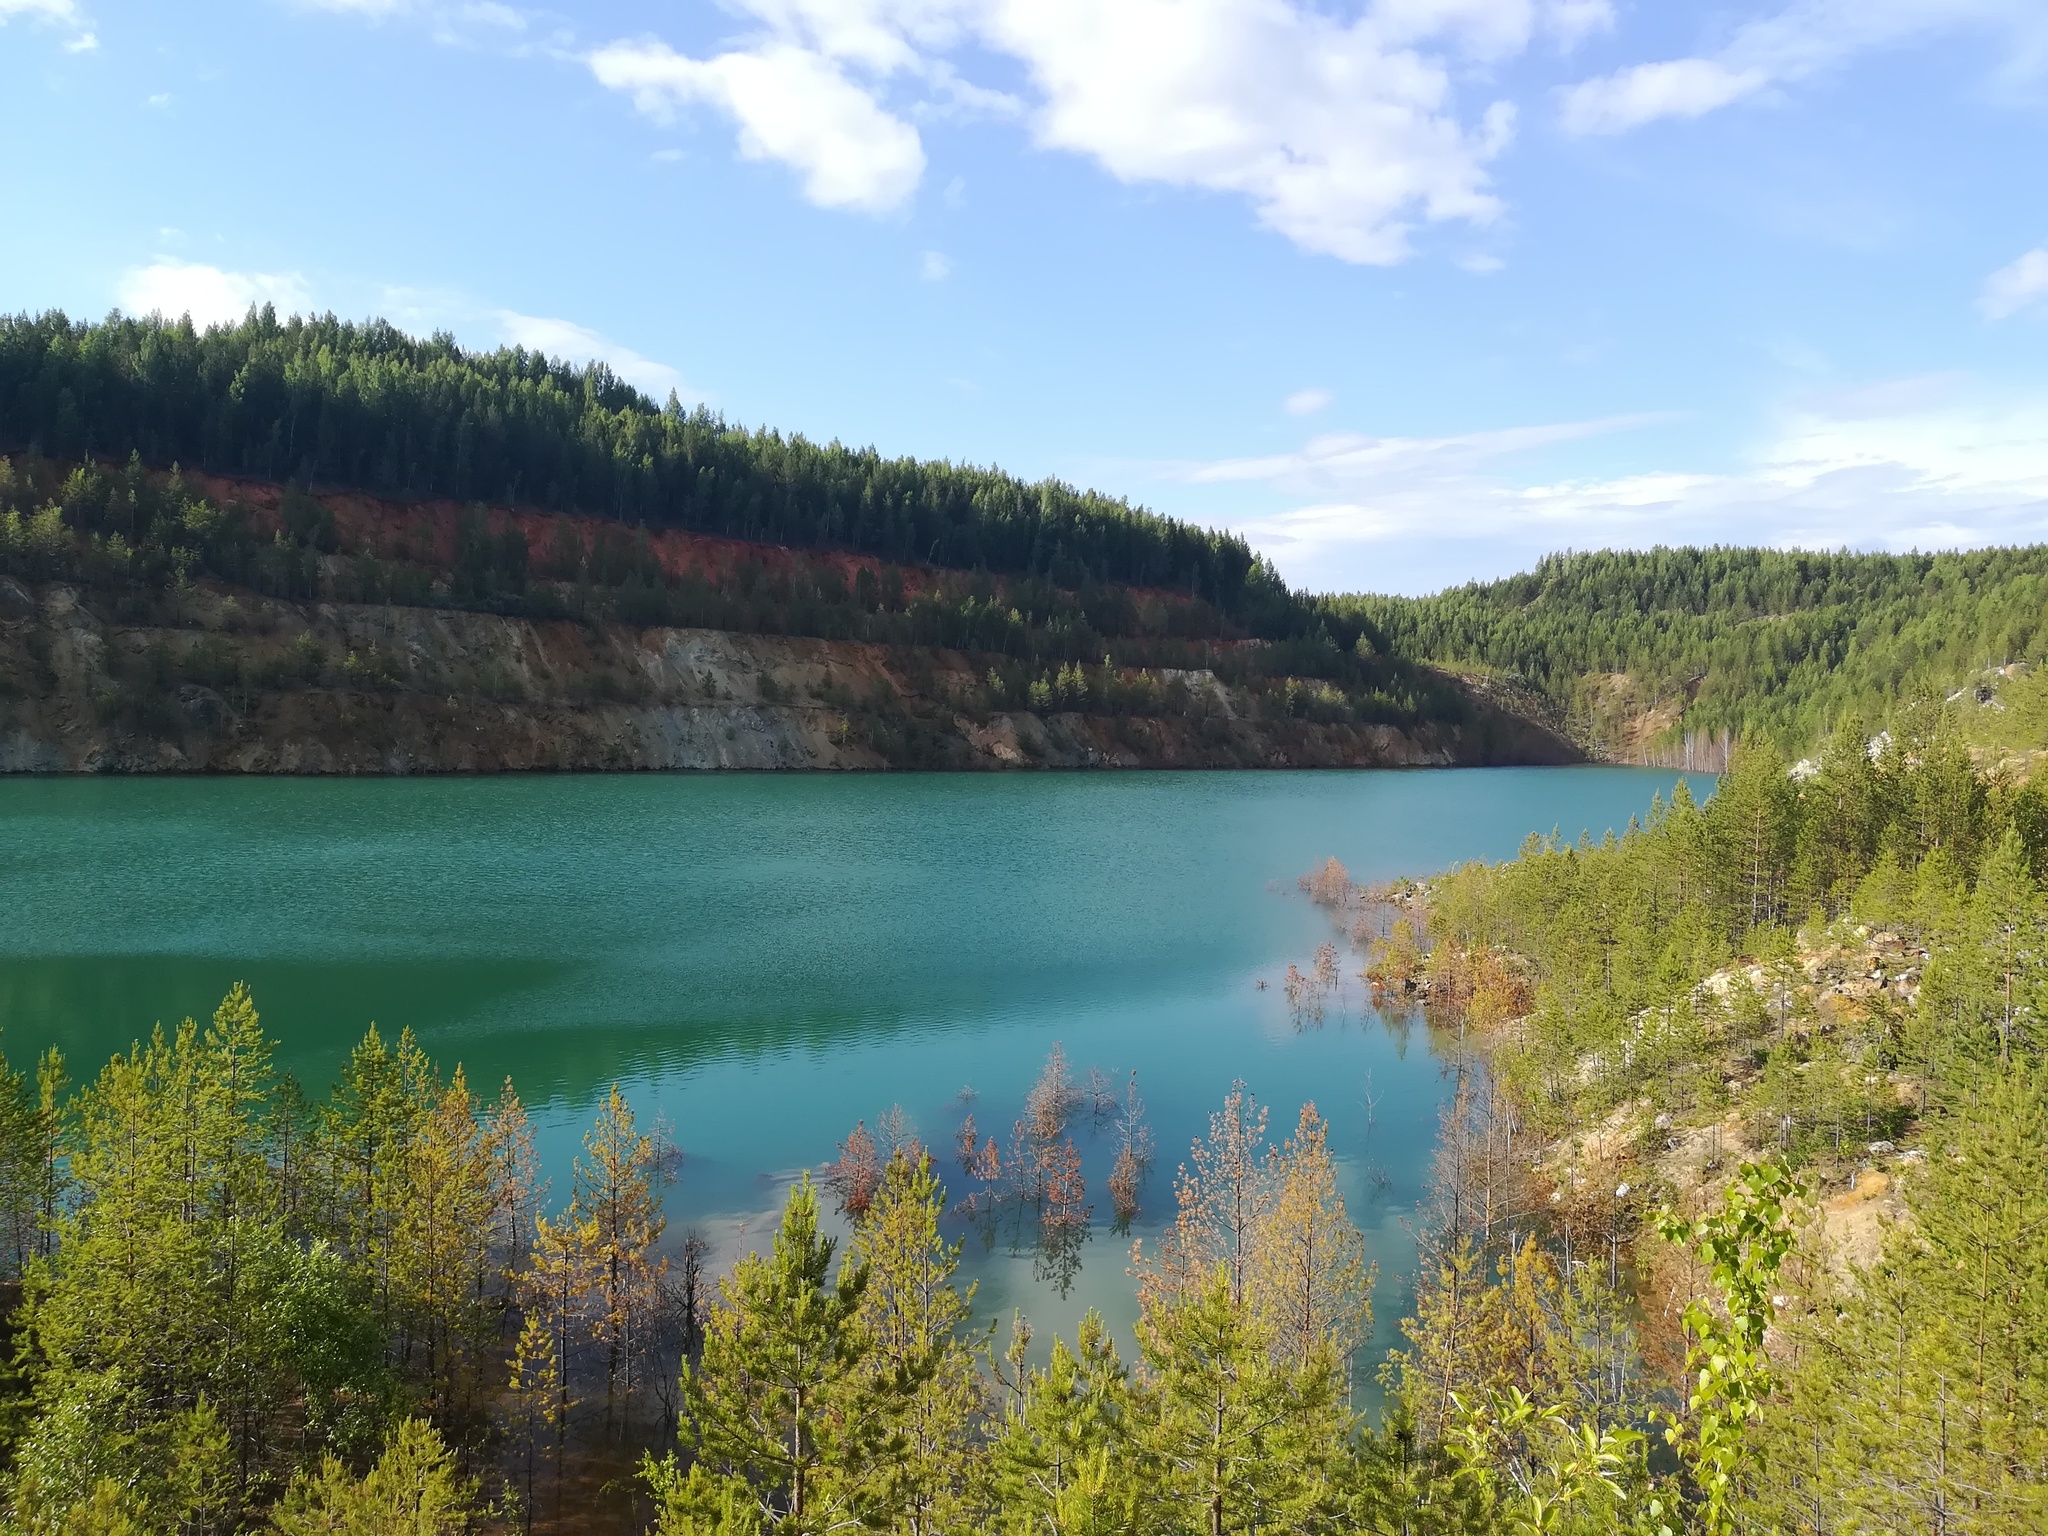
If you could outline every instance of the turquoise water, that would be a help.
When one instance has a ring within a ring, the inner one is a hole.
[[[1361,879],[1431,872],[1466,858],[1509,856],[1529,832],[1619,829],[1676,776],[1642,769],[1576,768],[1388,773],[574,777],[407,780],[0,780],[0,1028],[17,1063],[56,1043],[83,1073],[157,1021],[206,1012],[235,979],[250,981],[286,1068],[322,1088],[368,1022],[413,1028],[431,1054],[485,1086],[510,1074],[539,1118],[557,1193],[595,1098],[617,1080],[645,1119],[664,1116],[684,1154],[666,1200],[673,1234],[694,1225],[723,1260],[762,1237],[792,1178],[828,1159],[854,1123],[900,1105],[946,1166],[963,1112],[1003,1140],[1054,1040],[1082,1074],[1138,1075],[1160,1157],[1130,1233],[1111,1231],[1105,1178],[1114,1132],[1076,1122],[1096,1212],[1076,1273],[1057,1274],[1015,1234],[960,1228],[982,1316],[1024,1309],[1044,1339],[1096,1304],[1120,1327],[1134,1314],[1126,1268],[1130,1238],[1156,1231],[1171,1202],[1172,1169],[1236,1078],[1270,1106],[1276,1136],[1311,1098],[1325,1115],[1381,1278],[1376,1307],[1383,1348],[1406,1305],[1413,1249],[1406,1225],[1419,1194],[1447,1081],[1424,1031],[1382,1025],[1352,988],[1319,1028],[1296,1029],[1276,983],[1331,932],[1293,881],[1333,853]]]

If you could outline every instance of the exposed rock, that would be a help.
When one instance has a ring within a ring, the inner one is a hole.
[[[172,616],[125,617],[108,601],[58,584],[36,589],[0,582],[0,772],[375,774],[565,770],[1183,767],[1380,767],[1572,762],[1575,751],[1547,728],[1477,700],[1471,724],[1412,729],[1266,717],[1208,671],[1179,676],[1196,702],[1188,713],[1154,717],[983,711],[976,665],[961,653],[704,630],[544,621],[459,610],[331,603],[293,604],[202,588],[178,595]]]

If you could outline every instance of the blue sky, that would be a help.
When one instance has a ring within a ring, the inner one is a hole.
[[[10,174],[0,233],[0,308],[235,313],[254,298],[606,359],[655,394],[705,400],[736,421],[1093,485],[1178,516],[1239,529],[1306,588],[1417,591],[1521,568],[1549,549],[1710,541],[1888,549],[2042,540],[2048,513],[2048,4],[2013,0],[740,0],[532,7],[495,0],[0,0],[0,137]]]

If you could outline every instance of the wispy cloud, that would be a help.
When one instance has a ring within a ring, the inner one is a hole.
[[[1903,45],[1944,32],[1983,31],[2009,40],[2017,56],[2048,42],[2048,15],[2035,0],[1797,0],[1782,10],[1739,26],[1725,44],[1711,53],[1635,65],[1570,87],[1562,97],[1562,119],[1568,131],[1583,134],[1619,134],[1661,119],[1697,117],[1779,87],[1789,87],[1840,66],[1858,54]]]
[[[63,45],[66,52],[79,53],[92,51],[100,45],[84,13],[75,0],[0,0],[0,26],[5,26],[10,20],[21,19],[37,22],[68,31],[70,35]]]
[[[1766,440],[1735,469],[1709,470],[1676,465],[1613,476],[1538,478],[1513,472],[1514,455],[1669,419],[1630,416],[1429,438],[1317,437],[1294,454],[1217,461],[1180,471],[1195,483],[1262,483],[1299,503],[1281,512],[1232,520],[1293,579],[1317,586],[1412,586],[1399,572],[1440,567],[1448,551],[1465,565],[1520,563],[1555,548],[1635,547],[1682,542],[1758,543],[1783,547],[1934,548],[2041,539],[2048,531],[2048,396],[2000,400],[1947,376],[1907,380],[1797,403],[1780,412]]]
[[[1995,320],[2004,319],[2048,300],[2048,244],[2029,251],[1987,278],[1980,293],[1979,308],[1986,317]]]
[[[678,53],[656,40],[614,43],[591,54],[588,64],[601,84],[630,95],[640,111],[660,122],[672,121],[678,108],[700,103],[726,111],[739,124],[739,150],[745,159],[781,162],[799,172],[805,197],[818,206],[881,213],[901,207],[915,191],[927,163],[917,129],[893,115],[826,55],[780,42],[700,60]]]
[[[928,250],[922,253],[919,268],[920,277],[926,282],[940,282],[949,277],[953,269],[953,264],[950,258],[943,253],[935,250]]]
[[[1302,417],[1316,414],[1328,407],[1335,398],[1330,390],[1320,387],[1308,387],[1293,392],[1283,400],[1282,405],[1287,414]]]

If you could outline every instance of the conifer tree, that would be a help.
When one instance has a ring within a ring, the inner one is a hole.
[[[1350,1425],[1328,1360],[1301,1371],[1273,1364],[1271,1341],[1247,1307],[1232,1299],[1229,1266],[1218,1263],[1201,1291],[1163,1297],[1146,1307],[1138,1325],[1143,1367],[1133,1412],[1135,1439],[1146,1482],[1145,1498],[1163,1529],[1220,1536],[1280,1528],[1308,1531],[1333,1518],[1342,1505],[1344,1452]]]
[[[904,1393],[870,1368],[875,1341],[861,1314],[869,1272],[850,1260],[832,1277],[834,1242],[819,1232],[817,1194],[807,1177],[793,1189],[769,1254],[742,1257],[707,1319],[701,1358],[683,1373],[686,1421],[680,1438],[695,1458],[686,1475],[673,1455],[642,1469],[660,1510],[657,1530],[665,1536],[691,1531],[757,1528],[797,1536],[817,1536],[857,1523],[882,1525],[897,1515],[883,1468],[902,1448],[896,1428]]]
[[[317,1474],[297,1478],[272,1518],[279,1536],[457,1536],[467,1530],[478,1505],[475,1486],[461,1476],[452,1455],[428,1420],[410,1417],[398,1425],[377,1463],[359,1480],[337,1458],[326,1458]]]
[[[1335,1167],[1328,1148],[1328,1127],[1311,1102],[1303,1107],[1297,1132],[1268,1158],[1272,1198],[1257,1232],[1247,1284],[1247,1300],[1271,1340],[1277,1360],[1297,1370],[1332,1361],[1348,1378],[1349,1366],[1371,1323],[1370,1294],[1376,1271],[1365,1259],[1363,1237],[1350,1219],[1337,1186]]]
[[[868,1275],[857,1322],[873,1340],[868,1368],[877,1394],[898,1397],[900,1451],[879,1472],[889,1486],[880,1498],[909,1536],[930,1536],[964,1527],[976,1444],[973,1437],[983,1410],[982,1385],[967,1328],[974,1289],[962,1295],[952,1282],[959,1263],[960,1243],[946,1244],[938,1229],[946,1198],[927,1153],[913,1159],[900,1149],[886,1167],[874,1204],[852,1239],[848,1257]]]
[[[1046,1366],[1026,1372],[989,1450],[989,1493],[1001,1529],[1010,1536],[1100,1536],[1132,1528],[1140,1494],[1130,1418],[1131,1395],[1128,1374],[1098,1313],[1092,1310],[1083,1319],[1073,1348],[1055,1338]]]
[[[582,1260],[591,1290],[593,1331],[605,1359],[607,1425],[617,1405],[629,1420],[643,1354],[652,1343],[652,1313],[667,1260],[657,1253],[665,1222],[653,1184],[655,1153],[653,1138],[638,1131],[629,1105],[615,1083],[584,1140],[584,1155],[576,1160],[572,1215],[589,1246]]]

